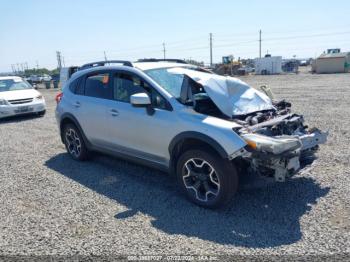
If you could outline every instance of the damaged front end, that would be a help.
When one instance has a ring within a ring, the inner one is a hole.
[[[314,154],[320,145],[326,142],[328,133],[320,131],[316,128],[309,129],[304,123],[303,115],[289,113],[291,104],[284,101],[275,104],[276,110],[264,112],[258,112],[245,116],[244,120],[241,118],[232,120],[239,122],[243,127],[238,131],[240,135],[247,143],[247,153],[242,158],[249,163],[249,170],[260,175],[267,177],[272,177],[279,182],[283,182],[286,178],[295,174],[303,163],[309,163],[314,160]]]
[[[211,74],[204,72],[198,68],[190,68],[177,67],[166,69],[168,74],[178,76],[182,83],[180,95],[178,99],[180,103],[192,107],[195,112],[237,123],[240,128],[234,128],[235,132],[247,143],[246,150],[240,150],[230,155],[230,160],[237,161],[249,170],[266,177],[272,177],[277,181],[283,181],[298,171],[303,163],[314,159],[314,154],[320,145],[326,142],[328,133],[305,125],[303,115],[291,113],[291,103],[284,101],[274,101],[272,91],[265,86],[258,90],[253,88],[239,79]],[[164,84],[170,84],[165,81],[159,81]]]
[[[195,82],[184,86],[183,91],[184,96],[182,96],[183,101],[192,100],[194,105],[194,109],[199,112],[232,121],[242,126],[237,132],[247,143],[247,151],[241,157],[248,165],[248,170],[265,177],[273,177],[276,181],[283,182],[286,178],[291,176],[297,172],[304,163],[309,163],[315,159],[314,154],[320,145],[326,142],[328,133],[320,131],[316,128],[309,129],[304,123],[304,119],[302,115],[291,113],[291,103],[284,101],[275,101],[271,90],[265,86],[261,86],[261,91],[253,88],[238,79],[230,77],[226,77],[183,69],[176,69],[177,73],[183,73]],[[207,96],[203,96],[204,91]]]

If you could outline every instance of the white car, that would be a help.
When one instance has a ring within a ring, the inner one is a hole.
[[[51,81],[52,80],[51,76],[47,75],[44,75],[40,78],[42,78],[42,81],[46,82],[47,81]]]
[[[23,114],[35,113],[41,116],[45,114],[46,110],[46,105],[45,100],[41,93],[34,89],[28,82],[24,80],[20,77],[12,76],[7,76],[3,77],[0,77],[0,118]]]
[[[36,75],[31,75],[29,78],[32,83],[39,83],[43,80],[42,79],[40,76]]]

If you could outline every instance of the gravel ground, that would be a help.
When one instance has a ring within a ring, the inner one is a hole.
[[[241,254],[265,255],[274,254],[307,254],[316,255],[350,252],[350,145],[350,74],[326,75],[299,74],[275,76],[247,76],[241,78],[254,86],[268,84],[278,98],[285,98],[293,104],[294,111],[303,113],[309,124],[330,132],[328,143],[320,148],[316,162],[286,183],[268,185],[261,188],[241,190],[237,195],[231,207],[223,211],[206,210],[195,206],[185,200],[179,193],[172,180],[166,174],[105,156],[97,155],[92,161],[81,163],[71,160],[60,141],[54,116],[54,90],[42,90],[48,104],[47,114],[43,118],[23,117],[0,122],[0,168],[0,200],[1,204],[0,221],[0,255],[78,255],[193,254]]]

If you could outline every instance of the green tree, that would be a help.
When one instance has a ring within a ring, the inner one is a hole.
[[[24,74],[27,76],[34,75],[41,75],[46,74],[48,75],[59,74],[59,70],[57,69],[50,70],[46,68],[42,68],[36,69],[38,68],[32,68],[34,69],[29,69],[25,70]]]

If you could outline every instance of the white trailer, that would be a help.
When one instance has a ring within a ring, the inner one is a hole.
[[[68,81],[72,74],[77,71],[78,67],[76,66],[70,66],[72,67],[67,67],[61,68],[60,72],[59,87],[62,88],[66,82],[67,81]]]
[[[257,58],[254,60],[255,68],[255,73],[261,75],[278,74],[282,73],[282,56],[271,56],[269,57]]]

